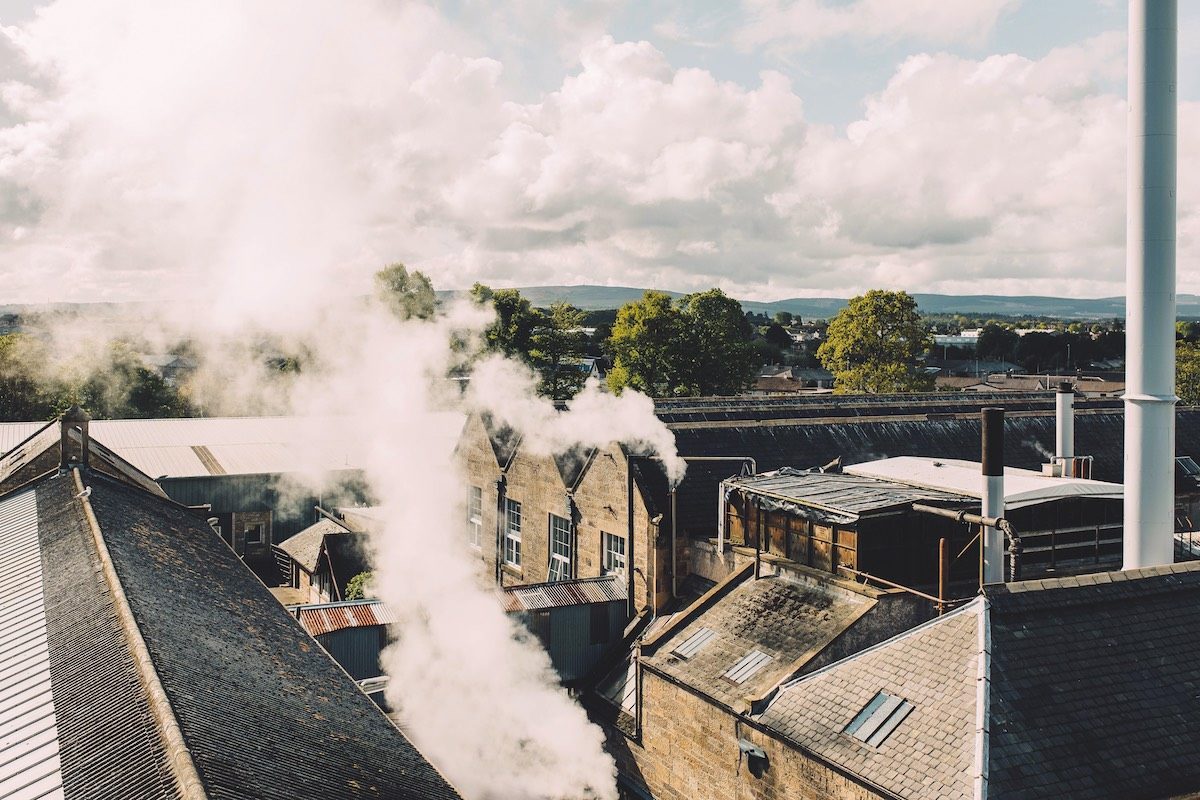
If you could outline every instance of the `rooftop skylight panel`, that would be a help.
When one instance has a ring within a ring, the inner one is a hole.
[[[707,628],[701,628],[690,636],[673,650],[673,654],[685,658],[689,658],[696,654],[707,642],[715,636],[715,631]]]
[[[873,747],[879,747],[913,710],[914,706],[901,698],[892,696],[880,691],[872,699],[846,727],[844,732]]]
[[[735,684],[741,684],[759,671],[773,659],[771,656],[758,650],[752,650],[725,673],[722,677]]]

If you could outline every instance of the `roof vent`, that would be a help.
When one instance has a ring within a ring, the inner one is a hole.
[[[873,747],[879,747],[903,721],[914,708],[912,704],[902,699],[880,691],[872,699],[859,713],[844,730],[844,732]]]
[[[72,465],[70,446],[71,431],[79,430],[81,445],[79,464],[86,469],[88,465],[89,439],[88,427],[91,418],[80,406],[74,405],[60,418],[60,470],[66,472]]]

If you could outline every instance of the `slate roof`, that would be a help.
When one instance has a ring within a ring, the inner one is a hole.
[[[278,548],[284,551],[298,564],[310,574],[315,571],[322,544],[325,536],[346,533],[347,527],[327,518],[322,519],[279,544]]]
[[[789,577],[775,576],[753,580],[749,570],[743,570],[739,577],[725,583],[674,622],[669,629],[643,647],[642,664],[662,673],[731,708],[739,707],[744,698],[757,697],[794,672],[796,661],[823,648],[878,602],[868,592],[860,593],[837,587],[831,582],[808,582]],[[722,676],[754,650],[771,657],[769,662],[738,685]],[[685,658],[675,651],[704,629],[713,634],[699,649]]]
[[[759,720],[786,738],[903,797],[966,797],[974,795],[995,798],[1169,798],[1200,791],[1200,763],[1196,758],[1200,728],[1200,562],[1154,568],[985,587],[982,596],[961,609],[784,686]],[[916,708],[876,750],[842,732],[866,702],[880,690],[909,701]]]
[[[310,637],[198,515],[177,504],[94,471],[49,475],[0,499],[0,518],[20,504],[36,505],[36,523],[25,513],[25,532],[34,524],[40,572],[15,550],[14,526],[0,530],[0,562],[35,582],[6,581],[0,584],[0,607],[36,616],[41,601],[46,640],[9,641],[0,686],[0,709],[13,709],[27,690],[20,680],[10,680],[22,664],[47,664],[56,734],[45,728],[41,745],[56,749],[66,798],[166,798],[179,796],[180,764],[191,762],[208,798],[383,797],[458,798],[457,793]],[[32,775],[30,762],[10,759],[8,750],[0,766],[0,787],[13,788]],[[156,723],[155,713],[174,719],[182,736],[172,744]],[[76,474],[91,488],[89,497],[77,497]],[[142,641],[148,661],[130,657]],[[162,687],[161,701],[154,700],[153,685]],[[111,557],[112,582],[103,564]],[[132,615],[122,621],[123,602]]]

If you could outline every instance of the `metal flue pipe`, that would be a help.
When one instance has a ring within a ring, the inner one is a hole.
[[[1176,259],[1177,0],[1129,0],[1127,175],[1127,324],[1124,479],[1124,569],[1132,569],[1167,564],[1173,561],[1174,496],[1175,384],[1174,378]]]
[[[1063,381],[1058,384],[1056,396],[1056,443],[1055,454],[1064,471],[1064,477],[1070,477],[1066,473],[1071,468],[1070,463],[1074,456],[1074,390],[1070,381]]]
[[[982,491],[981,516],[995,520],[1003,517],[1005,509],[1004,497],[1003,433],[1004,408],[986,408],[981,411],[982,426]],[[984,524],[981,543],[981,583],[986,584],[1004,583],[1004,533],[999,527]]]

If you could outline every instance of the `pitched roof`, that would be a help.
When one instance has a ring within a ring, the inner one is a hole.
[[[0,541],[0,560],[15,578],[0,585],[0,607],[28,621],[27,636],[6,640],[5,679],[0,680],[0,708],[9,710],[8,720],[41,718],[41,732],[21,742],[31,753],[58,754],[42,759],[6,759],[0,766],[0,790],[37,778],[48,791],[59,780],[68,797],[176,797],[189,776],[208,798],[407,797],[455,798],[459,795],[308,635],[199,516],[166,499],[93,471],[48,475],[0,500]],[[91,491],[80,497],[83,480]]]
[[[745,699],[761,695],[781,680],[795,673],[795,662],[807,654],[814,654],[842,633],[877,602],[869,590],[853,591],[832,580],[810,581],[783,575],[752,579],[748,568],[718,587],[643,646],[642,663],[734,709]],[[756,653],[767,658],[743,665],[751,672],[735,670]]]
[[[509,612],[529,611],[589,604],[615,602],[626,602],[626,591],[617,575],[506,587],[502,590],[505,610]]]
[[[307,632],[314,637],[350,628],[382,626],[396,623],[399,618],[394,611],[381,601],[373,599],[302,605],[292,610],[296,617]]]
[[[358,574],[372,570],[368,555],[370,543],[370,534],[359,532],[344,532],[324,535],[317,563],[319,567],[322,556],[327,559],[336,585],[338,598],[345,598],[348,582]]]
[[[312,573],[316,568],[318,559],[325,536],[346,533],[347,527],[337,522],[327,518],[322,519],[282,542],[277,546],[286,553],[307,572]]]
[[[1200,792],[1200,765],[1194,757],[1200,721],[1200,637],[1200,562],[1154,568],[984,587],[984,595],[960,610],[791,683],[781,690],[759,720],[785,737],[898,795],[1021,798],[1064,796],[1083,798],[1167,797]],[[879,691],[910,701],[914,710],[877,749],[863,744],[844,732],[866,701]],[[927,774],[941,783],[932,789],[919,781]]]

